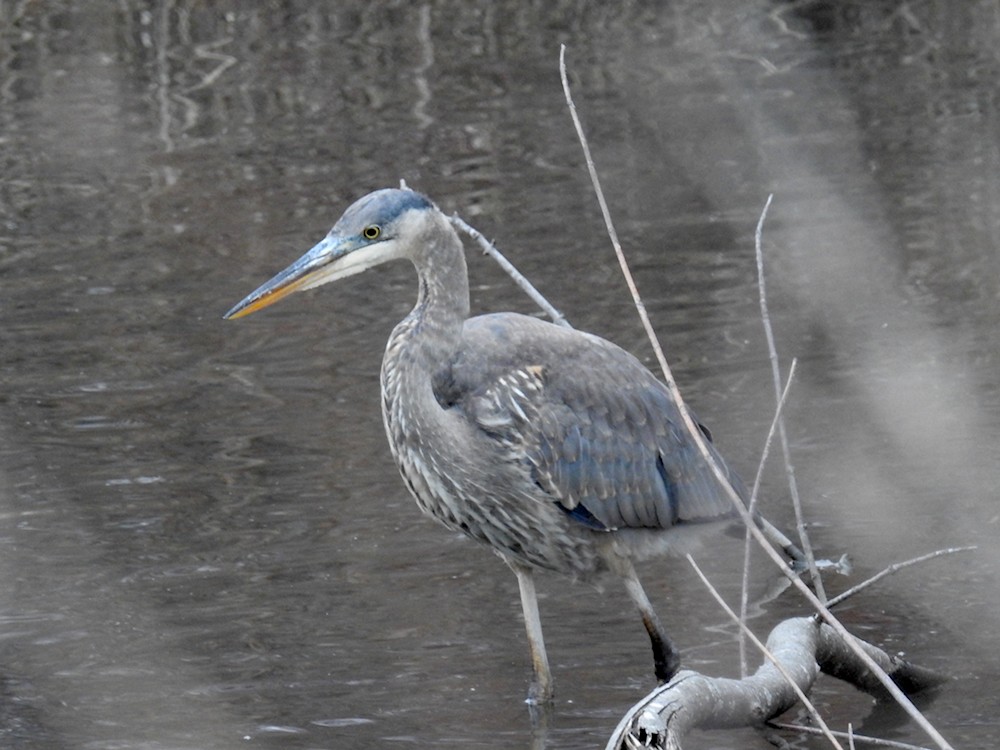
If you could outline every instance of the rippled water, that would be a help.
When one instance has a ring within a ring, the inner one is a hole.
[[[997,745],[997,545],[1000,157],[997,132],[1000,18],[993,3],[492,3],[375,4],[124,2],[114,4],[0,3],[0,681],[0,745],[13,748],[440,747],[602,746],[622,711],[652,686],[646,638],[622,593],[541,581],[543,617],[560,695],[547,729],[533,729],[523,705],[528,666],[513,577],[492,555],[421,518],[392,469],[378,414],[378,366],[385,337],[415,298],[411,270],[391,267],[290,301],[237,324],[219,320],[231,304],[313,244],[355,196],[403,178],[484,230],[575,323],[649,355],[618,276],[558,85],[558,43],[566,43],[575,90],[619,230],[679,381],[727,456],[750,478],[771,417],[773,397],[757,302],[752,233],[767,194],[775,195],[765,230],[771,309],[783,360],[800,359],[788,415],[798,477],[822,555],[852,554],[857,579],[891,562],[946,546],[979,544],[979,551],[901,573],[844,609],[845,622],[861,635],[959,678],[921,706],[957,748]],[[692,668],[732,675],[731,628],[682,564],[651,563],[642,577]],[[836,723],[920,743],[919,730],[829,681],[816,694]],[[476,311],[531,308],[489,262],[470,253]],[[735,596],[739,545],[723,542],[700,557],[727,597]],[[788,522],[781,472],[768,474],[769,513]],[[765,608],[758,629],[801,609],[788,594]],[[703,747],[766,746],[753,734],[713,734]]]

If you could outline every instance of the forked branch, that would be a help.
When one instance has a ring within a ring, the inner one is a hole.
[[[781,666],[766,660],[754,674],[741,680],[709,677],[689,671],[681,671],[672,682],[653,691],[628,711],[609,740],[605,750],[629,750],[644,748],[679,750],[684,735],[695,729],[720,729],[762,725],[793,706],[799,698],[796,689],[807,693],[821,672],[846,681],[861,690],[880,696],[886,693],[881,681],[873,678],[868,666],[834,629],[811,616],[785,620],[771,631],[766,644],[767,650]],[[852,639],[901,690],[909,694],[940,684],[947,678],[890,655],[873,645],[856,639]],[[782,672],[793,676],[794,688]]]

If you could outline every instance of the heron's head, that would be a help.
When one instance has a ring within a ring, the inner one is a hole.
[[[383,189],[368,194],[349,207],[323,240],[296,261],[247,296],[224,315],[225,319],[239,318],[263,308],[294,292],[311,288],[355,274],[394,258],[411,257],[428,218],[439,213],[433,203],[420,193],[404,189]]]

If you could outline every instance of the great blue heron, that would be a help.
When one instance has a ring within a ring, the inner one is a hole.
[[[411,313],[391,332],[381,369],[382,410],[387,437],[402,478],[421,509],[446,525],[492,547],[517,575],[534,671],[530,699],[550,700],[553,684],[544,646],[532,571],[547,570],[590,581],[605,573],[618,574],[639,611],[652,643],[656,678],[667,682],[679,667],[679,655],[650,604],[633,567],[633,561],[685,547],[709,521],[731,516],[734,507],[682,424],[679,408],[664,385],[635,357],[603,338],[515,313],[497,313],[469,318],[469,287],[463,245],[447,218],[427,197],[409,190],[385,189],[368,194],[349,207],[322,242],[228,311],[225,318],[241,318],[294,292],[315,287],[399,258],[413,262],[419,279],[419,298]],[[728,478],[742,497],[747,491],[732,472]]]

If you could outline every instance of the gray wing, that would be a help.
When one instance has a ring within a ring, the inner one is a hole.
[[[594,336],[516,314],[498,314],[469,319],[463,332],[463,344],[456,359],[443,368],[435,387],[442,404],[462,409],[468,418],[504,446],[510,458],[526,462],[537,485],[579,522],[600,529],[631,527],[666,528],[678,523],[704,520],[732,514],[732,504],[685,429],[678,408],[664,385],[634,357],[613,344]],[[740,496],[746,498],[745,486],[732,471],[728,477]],[[722,467],[729,471],[713,447],[709,447]]]

